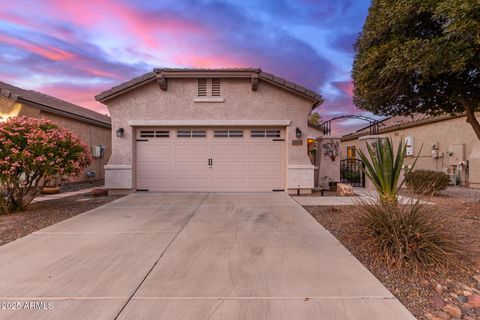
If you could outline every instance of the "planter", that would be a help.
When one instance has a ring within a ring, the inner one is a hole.
[[[329,182],[329,190],[332,191],[336,191],[337,189],[337,183],[339,182]]]
[[[58,194],[60,191],[60,187],[56,186],[54,187],[44,187],[41,193],[44,194]]]

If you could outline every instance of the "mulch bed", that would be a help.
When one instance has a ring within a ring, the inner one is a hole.
[[[457,239],[461,242],[467,256],[464,261],[459,261],[458,265],[445,270],[429,270],[430,274],[414,274],[397,270],[392,270],[384,266],[375,265],[372,261],[370,253],[357,244],[359,240],[355,233],[356,226],[355,217],[358,212],[356,206],[314,206],[305,208],[318,222],[328,230],[366,267],[419,319],[451,319],[442,309],[447,305],[452,305],[457,307],[462,311],[463,319],[480,319],[480,307],[474,309],[467,303],[469,294],[480,295],[480,277],[477,281],[473,276],[480,276],[480,204],[479,199],[480,192],[476,190],[452,188],[451,192],[445,191],[434,197],[428,199],[434,203],[434,209],[440,219],[450,222],[448,227]]]
[[[117,195],[97,197],[92,197],[87,194],[67,197],[59,199],[51,200],[30,204],[24,212],[14,213],[0,215],[0,245],[8,243],[38,230],[59,222],[79,214],[113,201],[122,197],[122,195]]]

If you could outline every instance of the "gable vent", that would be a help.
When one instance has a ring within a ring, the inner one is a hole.
[[[212,81],[212,96],[220,96],[221,93],[220,89],[221,89],[220,83],[220,79],[216,78],[213,78]]]
[[[207,94],[207,79],[205,78],[199,78],[198,81],[198,89],[197,94],[199,97],[206,96]]]

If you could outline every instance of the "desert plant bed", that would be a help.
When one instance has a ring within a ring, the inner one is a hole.
[[[38,230],[54,224],[79,214],[113,201],[122,197],[121,195],[97,197],[91,197],[88,195],[77,195],[68,197],[40,202],[31,204],[25,211],[6,214],[0,214],[0,245],[8,243]]]
[[[416,273],[392,268],[376,263],[369,251],[358,245],[359,241],[357,230],[358,206],[320,206],[304,207],[316,220],[329,231],[404,304],[418,319],[456,319],[447,314],[461,311],[461,319],[480,319],[480,305],[473,307],[469,302],[469,296],[480,297],[480,202],[473,197],[469,200],[459,196],[461,194],[455,187],[450,193],[446,190],[428,199],[435,203],[433,208],[442,222],[446,224],[453,237],[459,241],[466,257],[454,265],[443,269],[429,269],[421,273]],[[479,191],[468,189],[470,194],[480,193]],[[475,298],[470,298],[471,303]]]

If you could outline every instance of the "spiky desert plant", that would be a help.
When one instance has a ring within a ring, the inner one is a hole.
[[[359,211],[357,218],[357,231],[362,240],[361,245],[372,254],[372,259],[379,264],[385,264],[390,267],[417,271],[428,270],[429,268],[442,267],[455,264],[462,255],[461,247],[448,229],[448,225],[439,219],[431,207],[418,200],[409,204],[401,205],[390,202],[384,202],[367,199],[360,202],[358,207]]]
[[[385,139],[378,139],[373,149],[367,142],[366,145],[369,157],[361,150],[359,150],[359,155],[365,166],[362,170],[367,178],[372,182],[379,195],[380,201],[387,202],[397,203],[397,197],[398,189],[403,185],[404,181],[399,184],[399,180],[404,161],[406,150],[406,146],[400,140],[396,153],[394,153],[393,146],[389,137]],[[409,172],[413,169],[418,159],[418,155],[409,170]]]

